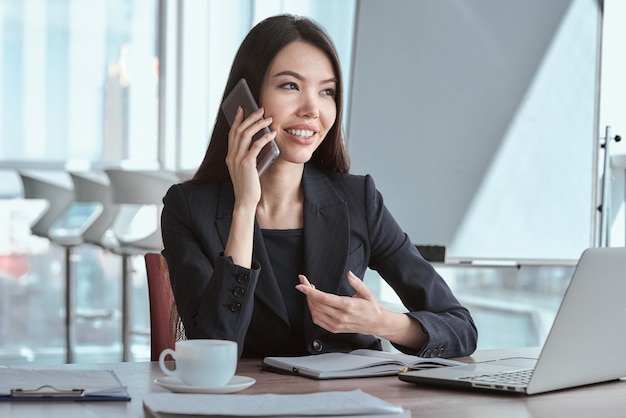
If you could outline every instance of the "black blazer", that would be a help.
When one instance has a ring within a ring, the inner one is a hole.
[[[319,290],[340,295],[351,295],[355,292],[347,283],[346,275],[349,270],[362,279],[367,267],[377,271],[399,296],[411,316],[418,320],[429,337],[428,343],[417,353],[400,346],[402,351],[426,357],[435,356],[451,357],[469,355],[476,349],[477,331],[468,310],[459,303],[443,279],[421,255],[387,210],[371,177],[323,172],[307,164],[303,174],[305,268],[303,272]],[[253,266],[249,269],[236,265],[222,253],[228,237],[234,202],[233,184],[228,180],[220,183],[172,185],[165,196],[161,222],[164,246],[163,254],[167,261],[176,303],[188,338],[218,338],[238,341],[240,355],[244,357],[297,354],[281,351],[289,334],[289,323],[285,306],[266,251],[259,226],[255,224]],[[380,348],[380,342],[375,336],[358,334],[333,334],[313,324],[309,311],[305,306],[304,340],[301,354],[351,350],[358,348]]]

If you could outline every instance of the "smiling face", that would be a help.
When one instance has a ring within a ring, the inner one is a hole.
[[[295,163],[305,163],[309,160],[335,122],[337,113],[335,98],[337,80],[331,62],[322,50],[308,43],[297,41],[289,44],[278,53],[269,67],[263,82],[259,103],[264,107],[265,115],[274,118],[270,129],[277,132],[276,141],[280,151],[279,160]]]

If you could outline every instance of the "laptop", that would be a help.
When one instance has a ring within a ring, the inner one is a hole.
[[[622,247],[588,248],[582,253],[551,328],[537,359],[513,358],[448,367],[416,371],[400,372],[399,380],[413,383],[488,390],[507,391],[530,395],[618,379],[626,376],[626,248]]]

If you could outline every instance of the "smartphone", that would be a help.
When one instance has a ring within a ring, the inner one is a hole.
[[[222,103],[222,110],[230,126],[235,117],[238,107],[241,106],[244,112],[244,119],[259,108],[256,103],[245,79],[241,78]],[[262,148],[257,158],[257,170],[260,175],[275,161],[279,154],[279,148],[273,139]],[[257,140],[266,133],[271,132],[267,127],[253,136],[252,142]]]

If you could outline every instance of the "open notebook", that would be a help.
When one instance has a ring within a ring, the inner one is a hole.
[[[315,379],[327,379],[382,376],[391,375],[397,375],[401,369],[410,369],[414,370],[437,367],[456,366],[466,364],[458,361],[441,358],[423,358],[402,353],[385,352],[371,349],[357,349],[347,353],[337,352],[288,357],[264,357],[263,364],[265,370],[304,376]]]
[[[590,248],[583,252],[560,306],[549,334],[537,359],[512,358],[460,366],[399,373],[399,379],[407,382],[504,391],[533,394],[619,379],[626,376],[626,296],[626,247],[613,248]]]

